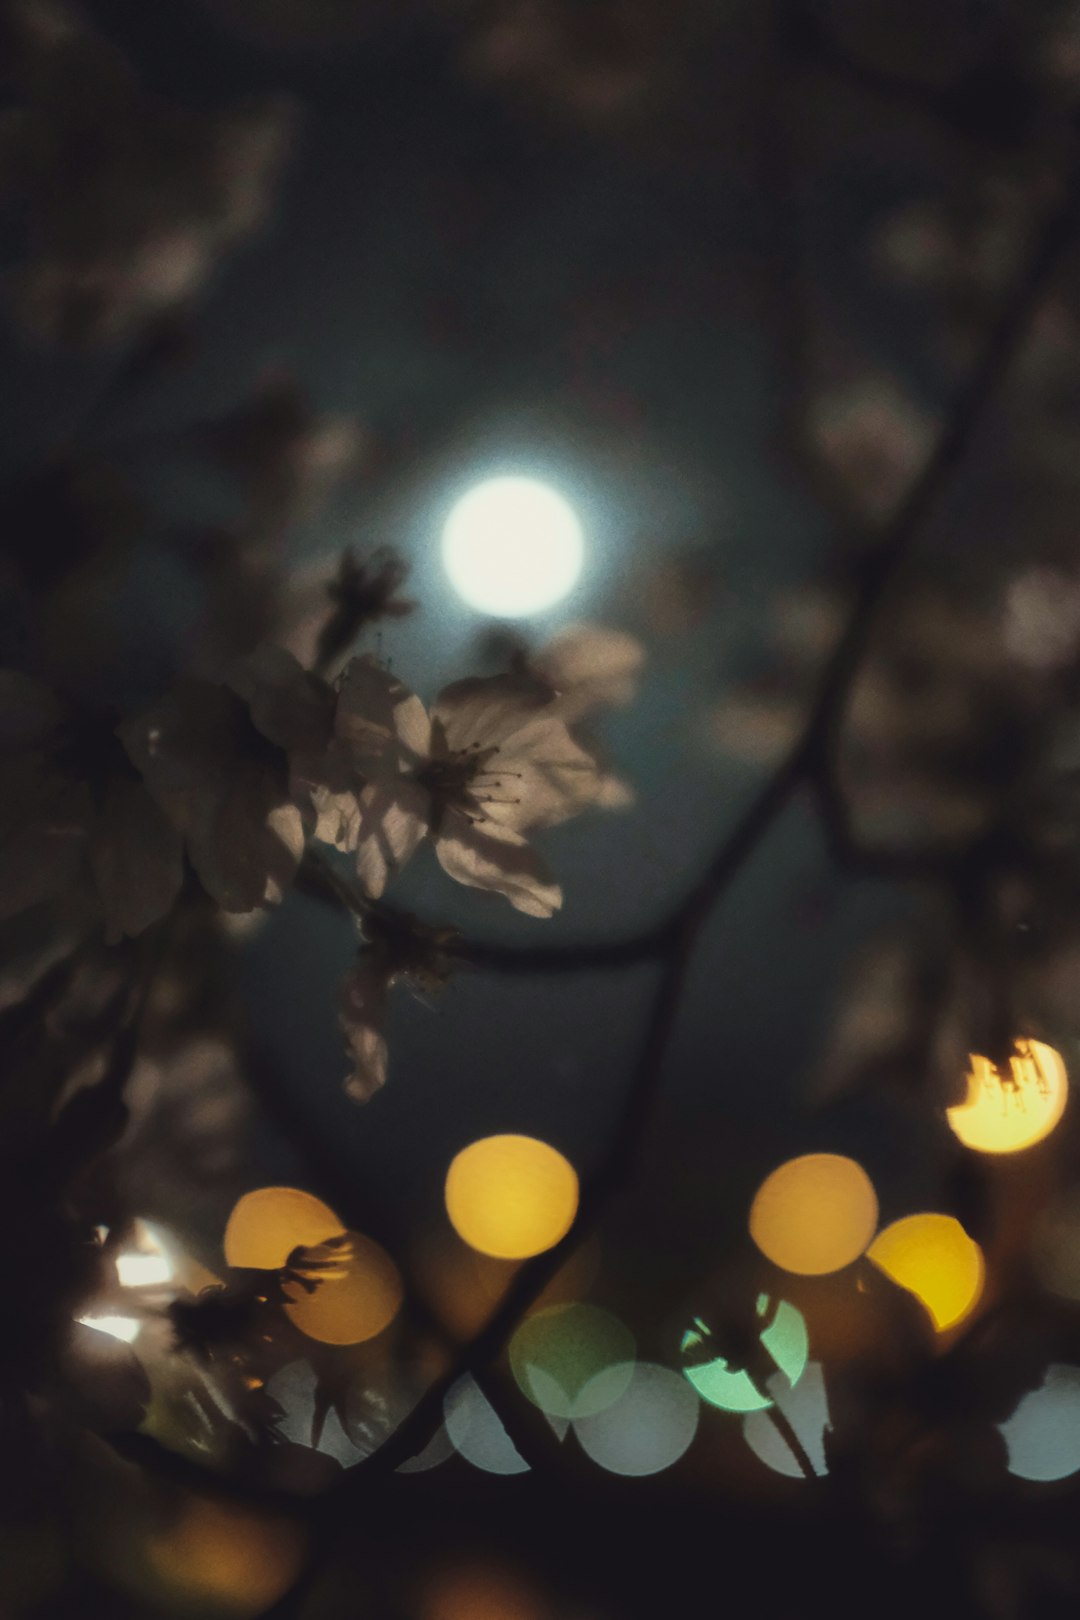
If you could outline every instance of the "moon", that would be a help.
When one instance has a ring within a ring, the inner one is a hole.
[[[460,597],[474,609],[500,618],[522,618],[545,611],[567,596],[577,582],[584,562],[584,534],[577,514],[561,494],[539,480],[518,476],[503,476],[483,481],[464,494],[451,509],[442,534],[442,559],[451,584]]]

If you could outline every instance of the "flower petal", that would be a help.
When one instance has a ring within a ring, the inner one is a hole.
[[[362,820],[361,808],[357,794],[351,791],[336,791],[319,784],[311,792],[317,818],[313,834],[316,840],[330,844],[346,853],[357,849]]]
[[[409,777],[397,778],[365,789],[358,798],[359,822],[356,845],[358,874],[367,893],[375,899],[382,894],[387,883],[415,852],[429,828],[430,800],[426,790]]]
[[[572,734],[561,715],[551,707],[530,719],[503,744],[487,766],[491,786],[485,791],[485,778],[477,778],[476,796],[489,820],[518,829],[556,825],[588,809],[600,801],[604,779],[596,755]]]
[[[343,675],[335,717],[335,733],[347,746],[354,771],[368,781],[409,770],[430,755],[431,725],[422,703],[406,686],[367,655],[351,660]]]
[[[481,756],[470,790],[478,812],[487,823],[517,830],[557,824],[583,811],[598,800],[602,780],[596,757],[572,732],[558,702],[551,701],[533,678],[509,675],[460,681],[443,690],[433,707],[433,749],[438,755],[471,753]]]
[[[476,823],[457,811],[450,810],[445,815],[435,842],[436,855],[444,869],[451,877],[465,885],[503,894],[517,910],[532,916],[549,917],[562,905],[562,890],[551,879],[544,865],[522,836],[508,828]]]
[[[469,748],[480,750],[499,747],[523,726],[530,717],[549,703],[550,695],[531,677],[514,674],[501,674],[496,676],[467,678],[447,686],[438,696],[432,708],[432,720],[438,723],[440,744],[446,753],[457,753]]]

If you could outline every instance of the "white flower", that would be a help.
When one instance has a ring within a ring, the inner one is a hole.
[[[550,916],[561,904],[561,891],[527,843],[525,833],[530,829],[555,825],[608,798],[608,782],[593,753],[574,737],[557,703],[550,701],[531,678],[511,674],[458,681],[441,692],[429,715],[419,699],[369,657],[354,659],[343,674],[325,775],[330,785],[314,794],[319,817],[316,836],[356,854],[358,873],[370,895],[380,895],[390,877],[428,836],[447,874],[464,884],[503,894],[517,909],[534,916]]]

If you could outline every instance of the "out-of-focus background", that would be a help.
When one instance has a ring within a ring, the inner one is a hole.
[[[412,612],[385,615],[356,642],[429,704],[450,681],[520,666],[578,625],[598,669],[618,631],[633,679],[588,725],[633,799],[537,835],[565,902],[545,921],[452,881],[425,847],[390,889],[391,902],[477,947],[455,970],[390,994],[387,1083],[361,1108],[347,1093],[336,989],[362,942],[354,919],[316,881],[214,928],[182,922],[155,1011],[172,1032],[133,1064],[127,1129],[75,1200],[106,1255],[63,1356],[68,1395],[42,1464],[12,1450],[0,1592],[14,1615],[283,1614],[441,1620],[609,1620],[752,1604],[779,1616],[863,1610],[1014,1616],[1073,1612],[1080,1578],[1070,1527],[1080,1499],[1080,1214],[1067,1080],[1079,1058],[1073,816],[1080,591],[1075,532],[1080,454],[1080,330],[1071,224],[1080,84],[1080,14],[1073,5],[941,0],[152,0],[5,0],[0,234],[8,296],[0,331],[4,662],[111,721],[150,710],[178,672],[214,681],[267,638],[311,665],[342,555],[400,558]],[[667,956],[638,949],[693,889],[800,735],[829,655],[869,601],[876,615],[829,744],[855,836],[843,839],[810,775],[763,831],[703,923],[644,1113],[627,1115]],[[454,1156],[502,1134],[536,1139],[604,1195],[498,1353],[453,1384],[417,1460],[365,1480],[365,1468],[567,1223],[532,1160],[511,1160],[478,1233],[446,1196]],[[581,571],[556,601],[493,613],[447,568],[443,531],[460,498],[497,477],[554,490],[581,526]],[[82,924],[54,897],[6,917],[5,1017],[39,990]],[[542,1231],[509,1255],[485,1252],[483,1224],[538,1197]],[[333,1238],[347,1226],[362,1328],[318,1316],[340,1282]],[[990,1147],[957,1127],[968,1072],[987,1085]],[[299,1244],[333,1275],[266,1293]],[[876,556],[900,535],[905,554],[881,601],[870,591]],[[770,1174],[805,1159],[821,1181],[776,1193]],[[11,1446],[52,1397],[12,1398]],[[944,439],[947,477],[919,484]]]

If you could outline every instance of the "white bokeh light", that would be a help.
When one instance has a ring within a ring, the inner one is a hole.
[[[569,503],[551,487],[528,477],[504,476],[487,480],[465,493],[452,508],[443,531],[442,554],[448,576],[457,593],[473,608],[502,618],[519,618],[542,612],[564,598],[574,587],[581,571],[584,551],[582,525]]]
[[[132,1344],[139,1335],[142,1324],[137,1319],[115,1314],[105,1314],[100,1316],[86,1315],[77,1318],[78,1322],[110,1336],[122,1342]]]

